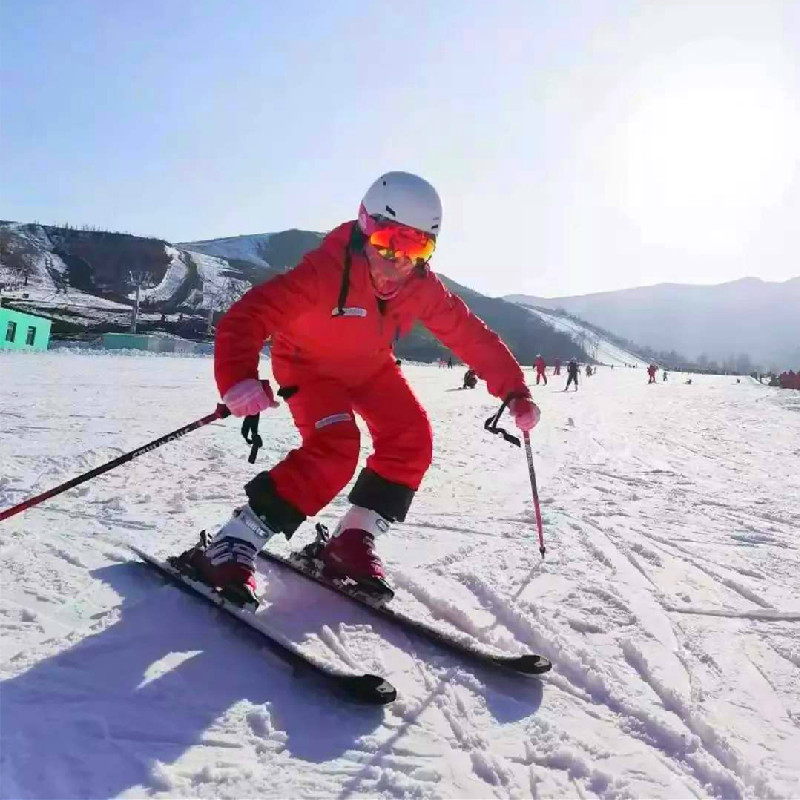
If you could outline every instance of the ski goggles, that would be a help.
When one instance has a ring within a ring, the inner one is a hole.
[[[427,262],[433,254],[436,244],[435,237],[430,234],[405,226],[394,223],[380,225],[368,236],[368,241],[376,250],[379,256],[385,260],[394,262],[407,259],[414,265]]]

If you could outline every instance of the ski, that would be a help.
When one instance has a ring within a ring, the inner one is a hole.
[[[432,626],[378,601],[351,585],[327,577],[323,572],[321,564],[313,555],[318,543],[309,545],[305,550],[311,549],[310,554],[302,551],[292,554],[288,557],[266,550],[259,554],[260,558],[315,582],[361,605],[380,617],[465,659],[479,664],[509,671],[521,676],[536,676],[551,670],[552,664],[546,657],[531,653],[518,656],[497,655],[481,648],[463,642]],[[325,535],[318,531],[318,537]]]
[[[372,705],[385,705],[394,701],[397,695],[396,689],[381,676],[370,674],[359,674],[337,669],[300,650],[296,644],[278,632],[271,629],[253,611],[232,602],[214,588],[182,572],[167,561],[162,560],[136,547],[130,548],[145,563],[180,588],[186,590],[223,610],[232,618],[245,625],[261,636],[265,645],[293,667],[315,678],[329,689],[353,702]]]

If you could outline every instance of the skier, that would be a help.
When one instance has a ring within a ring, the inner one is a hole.
[[[272,370],[303,442],[273,468],[257,475],[244,486],[248,500],[215,535],[206,549],[199,545],[186,551],[180,558],[206,582],[247,603],[255,599],[255,560],[258,552],[279,532],[290,538],[303,521],[323,509],[351,479],[359,460],[360,434],[353,415],[363,417],[372,437],[373,450],[348,497],[351,503],[320,555],[328,573],[351,580],[383,599],[392,595],[373,541],[396,521],[403,521],[432,458],[432,437],[428,417],[394,361],[391,348],[396,333],[408,333],[417,319],[484,380],[491,395],[510,400],[508,408],[519,430],[529,431],[539,422],[540,410],[532,401],[519,364],[499,337],[450,292],[428,266],[440,233],[441,203],[435,188],[417,175],[392,171],[378,178],[363,197],[357,219],[338,226],[294,268],[252,288],[226,312],[216,327],[214,375],[223,401],[235,417],[254,415],[278,405],[270,385],[258,377],[259,352],[267,335],[273,335]]]
[[[554,370],[553,374],[559,376],[557,375],[561,375],[561,362],[559,358],[554,359]]]
[[[575,358],[572,358],[568,363],[567,368],[568,380],[564,391],[567,391],[570,385],[574,382],[575,390],[576,392],[578,389],[578,383],[579,367]]]
[[[476,388],[477,382],[477,376],[475,370],[470,368],[466,372],[463,378],[463,382],[462,389],[472,389]]]
[[[536,384],[539,385],[541,379],[543,379],[545,385],[547,385],[546,367],[546,363],[541,354],[537,354],[534,364],[536,371]]]
[[[593,375],[593,371],[591,365],[587,364],[585,369],[585,373],[587,377],[591,377]]]
[[[649,377],[648,384],[656,383],[656,376],[657,368],[655,364],[650,364],[647,369],[647,372]]]
[[[662,382],[666,382],[668,378],[668,374],[666,370],[663,370],[662,381]]]

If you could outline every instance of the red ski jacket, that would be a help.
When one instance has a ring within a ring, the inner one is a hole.
[[[349,260],[346,256],[356,222],[345,223],[328,234],[318,248],[306,254],[296,267],[249,290],[218,322],[215,345],[215,378],[221,395],[242,379],[257,377],[260,351],[269,336],[272,340],[271,353],[275,378],[281,386],[297,385],[306,377],[330,377],[350,386],[364,383],[394,357],[391,347],[395,338],[408,332],[417,320],[476,371],[494,397],[505,398],[511,391],[528,393],[520,366],[503,342],[482,321],[429,270],[413,275],[392,300],[378,302],[372,287],[366,256],[358,249],[352,250]]]

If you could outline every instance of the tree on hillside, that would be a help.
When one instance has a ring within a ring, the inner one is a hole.
[[[17,282],[21,281],[24,286],[28,286],[29,279],[35,272],[35,262],[37,253],[35,249],[26,239],[12,236],[8,230],[1,230],[0,235],[0,264],[13,278]]]

